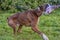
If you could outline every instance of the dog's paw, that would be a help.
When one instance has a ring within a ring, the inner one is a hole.
[[[16,31],[19,33],[22,33],[21,29],[20,31]]]
[[[44,34],[42,35],[43,39],[44,40],[49,40],[48,37]]]

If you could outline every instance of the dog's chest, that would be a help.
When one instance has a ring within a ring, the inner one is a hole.
[[[39,25],[39,22],[40,18],[38,18],[37,25]]]

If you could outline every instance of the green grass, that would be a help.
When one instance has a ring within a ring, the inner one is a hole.
[[[11,14],[12,16],[12,13],[5,12],[1,12],[0,15],[0,40],[42,40],[42,38],[36,33],[32,31],[30,27],[23,27],[22,29],[22,33],[18,33],[15,37],[13,34],[12,28],[8,26],[7,21],[7,16],[8,18]],[[60,9],[58,9],[54,11],[49,15],[44,15],[40,16],[40,20],[38,26],[40,30],[41,31],[46,34],[49,38],[51,40],[60,40]]]

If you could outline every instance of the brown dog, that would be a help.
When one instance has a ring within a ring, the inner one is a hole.
[[[16,31],[16,27],[18,23],[19,27],[17,31],[18,32],[20,32],[23,25],[27,26],[31,26],[32,30],[37,33],[41,36],[42,36],[44,40],[49,40],[47,36],[41,32],[39,30],[37,25],[38,17],[42,15],[42,12],[46,9],[44,7],[46,6],[40,6],[36,9],[30,10],[28,10],[24,12],[17,13],[13,15],[8,18],[8,21],[9,27],[10,25],[13,29],[15,35]]]

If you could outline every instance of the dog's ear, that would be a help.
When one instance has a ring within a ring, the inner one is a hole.
[[[36,8],[39,10],[37,11],[40,11],[40,7]]]
[[[39,10],[44,11],[44,9],[42,5],[38,7],[41,9]]]

